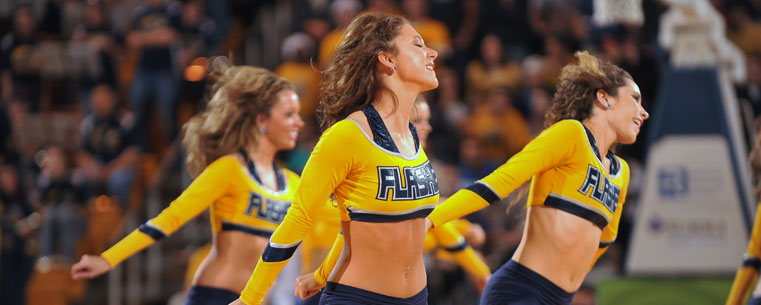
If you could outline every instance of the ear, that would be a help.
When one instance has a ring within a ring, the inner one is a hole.
[[[265,124],[266,126],[267,120],[270,118],[266,115],[261,113],[256,116],[256,128],[258,129],[264,127]]]
[[[395,71],[396,64],[395,63],[395,57],[389,53],[384,51],[380,51],[377,56],[379,67],[379,71],[384,73],[391,74]]]
[[[597,89],[595,93],[596,98],[595,99],[595,104],[599,107],[605,110],[609,109],[611,106],[609,102],[610,95],[604,90],[602,89]]]

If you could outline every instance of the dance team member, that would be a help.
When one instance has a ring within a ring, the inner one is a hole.
[[[336,241],[345,243],[331,275],[321,298],[322,304],[426,304],[427,297],[425,268],[422,253],[425,230],[424,218],[436,206],[439,196],[437,181],[431,165],[419,142],[415,128],[409,121],[415,98],[422,92],[436,88],[438,83],[434,70],[435,51],[427,47],[418,33],[404,18],[376,13],[368,13],[356,17],[349,25],[330,65],[323,73],[321,100],[317,110],[320,121],[326,128],[303,170],[301,185],[283,222],[274,233],[240,299],[232,304],[259,304],[275,278],[314,223],[312,212],[324,204],[331,194],[335,195],[343,233]]]
[[[227,304],[238,297],[256,264],[251,258],[261,255],[272,233],[284,217],[299,183],[298,175],[277,165],[274,158],[277,151],[294,148],[299,129],[304,125],[299,114],[299,99],[291,85],[268,70],[254,67],[240,66],[212,72],[211,78],[216,79],[207,109],[194,117],[186,124],[183,142],[188,151],[187,166],[190,173],[197,176],[191,185],[175,200],[157,216],[141,226],[99,256],[84,255],[80,262],[72,266],[72,279],[92,278],[107,272],[132,255],[173,233],[188,221],[210,207],[213,247],[198,269],[185,304],[198,305]]]
[[[434,227],[481,209],[503,198],[530,179],[531,183],[528,198],[527,216],[522,239],[512,259],[495,272],[482,294],[481,304],[569,304],[593,264],[615,239],[629,180],[629,168],[624,160],[614,155],[611,149],[615,143],[628,144],[634,143],[642,125],[649,115],[642,106],[640,90],[630,75],[619,67],[600,60],[586,52],[576,52],[578,63],[565,66],[545,121],[547,129],[499,168],[489,175],[455,194],[435,209],[428,217]]]

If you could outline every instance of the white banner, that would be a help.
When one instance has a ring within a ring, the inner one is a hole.
[[[717,134],[696,136],[666,136],[651,147],[646,168],[643,191],[634,221],[634,229],[627,262],[627,270],[632,274],[698,274],[733,273],[739,267],[748,239],[741,209],[742,202],[738,196],[737,177],[734,173],[726,140]]]

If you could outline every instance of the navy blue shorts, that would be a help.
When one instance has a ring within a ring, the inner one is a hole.
[[[512,260],[510,260],[501,267],[492,275],[483,292],[480,303],[482,305],[565,305],[570,304],[573,298],[574,294],[565,291],[541,275],[526,267]]]
[[[238,298],[239,294],[225,289],[200,286],[193,286],[190,290],[184,305],[227,305]]]
[[[333,282],[328,282],[323,290],[321,299],[319,304],[335,305],[388,305],[392,304],[413,305],[427,305],[427,299],[428,297],[427,288],[425,288],[415,295],[409,298],[400,298],[392,297],[349,286]]]
[[[747,305],[761,305],[761,296],[757,297],[752,297],[749,301]]]

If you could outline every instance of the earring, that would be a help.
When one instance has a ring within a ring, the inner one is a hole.
[[[611,107],[610,103],[607,103],[607,107],[610,108]]]
[[[260,133],[265,133],[266,130],[265,127],[262,127],[259,129]]]
[[[393,70],[396,71],[397,71],[397,70],[396,66],[393,66]]]

